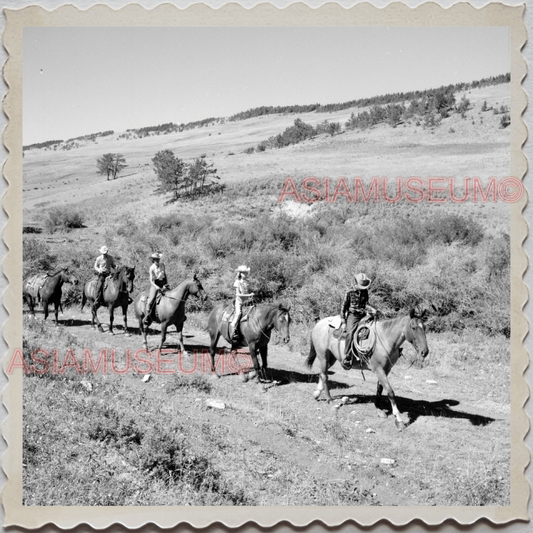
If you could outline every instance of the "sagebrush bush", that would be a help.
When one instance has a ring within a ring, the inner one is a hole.
[[[83,221],[83,216],[77,211],[71,208],[61,207],[63,208],[53,208],[49,210],[48,214],[43,223],[45,231],[49,233],[54,233],[57,231],[63,231],[67,232],[72,230],[72,229],[84,227]]]
[[[57,255],[53,254],[49,246],[43,242],[33,237],[27,238],[23,238],[23,278],[25,278],[36,273],[52,271],[56,267],[57,261]]]

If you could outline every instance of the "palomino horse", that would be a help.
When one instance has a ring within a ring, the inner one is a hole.
[[[266,304],[255,306],[250,312],[248,319],[240,322],[241,341],[240,345],[248,347],[252,360],[256,378],[262,377],[266,379],[268,347],[272,331],[274,327],[281,335],[284,342],[288,343],[290,339],[289,327],[290,323],[289,309],[280,304]],[[207,329],[210,336],[210,354],[212,370],[216,371],[215,360],[215,352],[217,343],[221,335],[234,348],[226,322],[221,320],[228,303],[224,302],[215,306],[209,315]],[[262,369],[260,369],[257,355],[259,351],[262,361]]]
[[[71,273],[68,268],[64,268],[53,274],[38,274],[31,277],[26,280],[23,285],[23,296],[29,306],[31,315],[35,317],[34,307],[36,302],[41,301],[44,309],[44,319],[46,320],[48,316],[48,305],[53,303],[55,307],[55,322],[57,327],[59,325],[58,318],[58,312],[61,305],[62,287],[63,283],[70,283],[74,285],[79,282]]]
[[[190,295],[199,296],[202,301],[206,300],[207,296],[197,275],[195,273],[192,279],[183,282],[176,288],[165,293],[156,305],[156,309],[157,320],[161,325],[161,337],[159,350],[161,350],[166,338],[167,329],[172,323],[176,327],[178,334],[179,351],[185,352],[182,333],[183,325],[186,319],[185,314],[185,303]],[[135,313],[138,320],[141,333],[143,336],[143,344],[147,348],[147,333],[143,323],[143,319],[145,314],[145,305],[148,295],[148,291],[144,291],[135,297],[134,306]]]
[[[129,295],[133,290],[133,284],[135,276],[135,267],[121,266],[107,280],[107,285],[103,292],[103,305],[107,306],[110,316],[109,333],[113,335],[114,309],[118,307],[122,308],[125,334],[129,336],[127,321],[127,309],[131,300]],[[96,305],[95,301],[96,297],[96,284],[97,280],[94,279],[89,281],[85,284],[82,298],[81,311],[87,302],[91,305],[92,319],[92,326],[97,325],[99,331],[103,332],[102,325],[98,319],[97,314],[97,310],[101,304]]]
[[[370,370],[374,371],[378,379],[375,405],[382,417],[384,413],[379,408],[383,388],[389,398],[397,427],[400,431],[404,426],[404,422],[396,404],[394,393],[387,376],[401,355],[400,348],[405,339],[413,345],[421,358],[425,358],[429,352],[425,332],[424,322],[425,312],[419,315],[412,309],[408,315],[376,322],[376,343],[373,354],[368,361],[354,362],[352,368]],[[344,356],[344,341],[340,341],[331,335],[333,330],[329,325],[331,317],[320,320],[312,330],[310,352],[306,360],[307,365],[310,369],[318,356],[320,374],[317,388],[313,395],[317,400],[323,390],[328,401],[332,401],[327,382],[327,369],[334,364],[336,360],[341,361]]]

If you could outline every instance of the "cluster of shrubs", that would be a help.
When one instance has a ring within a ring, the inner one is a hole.
[[[23,146],[23,151],[29,150],[32,149],[39,149],[43,148],[47,149],[52,148],[56,149],[58,144],[59,145],[65,141],[62,140],[50,140],[52,141],[47,141],[40,143],[36,143],[28,145]]]
[[[386,123],[394,127],[412,118],[418,117],[424,121],[424,127],[432,128],[439,125],[443,119],[447,118],[454,112],[459,114],[464,118],[471,105],[469,100],[464,96],[458,104],[452,91],[435,91],[418,99],[411,99],[408,105],[402,104],[389,104],[385,106],[374,105],[369,110],[356,114],[352,113],[345,125],[347,130],[364,129],[382,123]]]
[[[86,141],[95,142],[98,137],[103,137],[110,136],[114,134],[114,130],[107,130],[107,131],[90,134],[69,139],[65,142],[80,141]]]
[[[326,120],[320,123],[315,127],[297,118],[292,126],[287,127],[282,133],[271,137],[268,140],[262,141],[255,147],[250,147],[244,150],[244,153],[251,154],[255,152],[263,152],[268,149],[282,148],[299,143],[308,139],[312,139],[318,135],[326,133],[332,136],[341,132],[341,126],[339,122],[330,122]]]
[[[432,310],[431,328],[436,331],[460,330],[467,327],[481,328],[486,333],[508,335],[510,331],[509,238],[506,234],[495,237],[487,234],[476,220],[451,212],[438,214],[428,206],[395,204],[377,207],[367,204],[350,204],[342,202],[333,205],[320,202],[313,206],[312,215],[300,218],[291,217],[280,210],[275,214],[254,205],[236,207],[242,219],[227,222],[227,213],[232,214],[233,202],[251,197],[256,204],[261,195],[270,196],[278,184],[270,182],[229,187],[224,196],[224,212],[208,209],[208,213],[190,217],[184,214],[160,215],[152,218],[148,227],[142,227],[125,220],[117,231],[134,246],[138,257],[147,257],[153,246],[164,251],[170,279],[178,281],[189,277],[192,271],[198,271],[212,301],[232,298],[234,265],[245,263],[251,267],[254,289],[259,301],[291,300],[294,319],[301,323],[310,324],[318,318],[338,313],[343,294],[356,270],[364,271],[375,281],[372,292],[373,303],[387,316],[393,316],[413,305],[422,304]],[[144,271],[139,269],[139,284],[146,283]],[[199,309],[197,301],[192,300],[190,309]],[[213,208],[221,199],[212,198]]]
[[[44,228],[47,233],[54,233],[60,231],[67,232],[73,229],[84,227],[82,215],[76,210],[71,208],[64,207],[62,208],[53,208],[49,210],[47,216],[44,220],[43,224]]]

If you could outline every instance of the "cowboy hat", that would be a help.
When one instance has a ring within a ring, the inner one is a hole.
[[[106,246],[102,246],[99,251],[100,251],[100,253],[104,254],[108,253],[108,247]]]
[[[371,285],[372,281],[363,273],[359,273],[354,276],[355,282],[355,287],[358,289],[366,289]]]
[[[160,259],[162,256],[162,254],[157,252],[155,252],[150,255],[150,258],[155,259]]]
[[[245,265],[240,265],[236,270],[236,272],[247,273],[251,272],[250,271],[250,268]]]

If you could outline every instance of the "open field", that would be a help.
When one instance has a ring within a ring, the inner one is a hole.
[[[45,267],[70,266],[82,283],[92,276],[92,265],[102,243],[122,263],[136,266],[135,293],[146,288],[150,251],[162,251],[172,287],[198,271],[210,299],[206,305],[190,298],[184,332],[187,355],[175,354],[176,342],[170,332],[168,374],[153,371],[147,383],[133,368],[122,374],[78,374],[71,364],[62,375],[26,375],[24,382],[24,503],[32,505],[508,505],[510,500],[509,205],[502,203],[325,203],[278,202],[285,179],[359,177],[367,182],[374,177],[457,177],[502,178],[510,173],[510,130],[499,128],[500,115],[481,111],[481,104],[510,106],[507,84],[468,91],[471,107],[464,119],[455,113],[435,128],[417,127],[416,122],[320,136],[286,148],[245,155],[244,150],[286,129],[297,117],[306,122],[347,121],[352,111],[269,116],[136,140],[104,138],[68,151],[27,150],[24,157],[24,225],[42,228],[49,209],[59,206],[81,215],[85,227],[66,232],[25,234],[24,247],[25,275]],[[317,370],[304,367],[310,329],[318,318],[336,314],[354,271],[365,271],[374,281],[369,302],[391,318],[419,303],[434,311],[427,324],[430,355],[424,363],[414,362],[415,350],[406,343],[405,356],[391,372],[391,382],[409,424],[403,432],[396,431],[392,417],[380,418],[374,406],[376,376],[332,367],[330,379],[334,398],[348,397],[348,403],[338,408],[313,399]],[[232,297],[233,268],[244,263],[252,266],[252,281],[261,300],[291,302],[291,343],[283,346],[275,335],[268,354],[274,384],[243,383],[240,377],[227,372],[219,380],[201,369],[202,353],[207,348],[206,317],[213,302]],[[116,335],[101,334],[90,327],[90,310],[79,311],[79,287],[66,286],[60,327],[24,316],[24,352],[27,359],[35,349],[58,350],[60,368],[70,348],[83,367],[84,349],[96,360],[103,349],[114,350],[117,368],[124,368],[128,349],[132,355],[143,346],[131,308],[128,315],[133,337],[123,335],[121,316],[115,313]],[[164,204],[164,198],[151,194],[158,184],[151,160],[157,151],[169,148],[186,161],[205,153],[218,170],[224,190],[195,200]],[[129,166],[115,181],[96,175],[96,159],[107,152],[123,153]],[[155,350],[159,327],[152,327],[149,348]],[[208,398],[223,401],[225,409],[207,407]],[[108,312],[100,309],[99,316],[107,325]],[[380,462],[383,458],[395,460],[391,466]],[[155,363],[155,351],[147,359]]]

